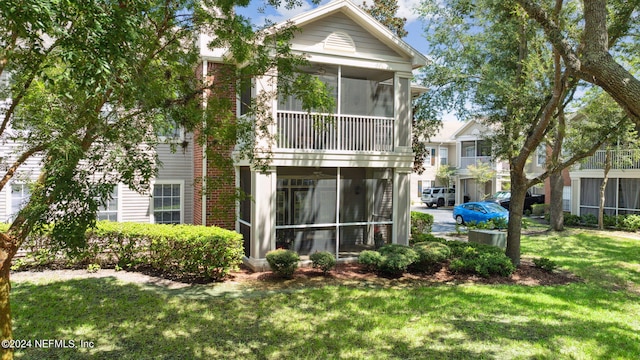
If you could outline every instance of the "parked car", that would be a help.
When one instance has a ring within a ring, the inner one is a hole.
[[[458,225],[462,225],[471,222],[485,222],[497,218],[502,218],[508,222],[509,215],[509,211],[497,204],[492,202],[468,202],[454,207],[453,212],[453,217]]]
[[[434,187],[423,190],[421,198],[422,202],[427,206],[430,207],[434,206],[439,207],[446,205],[444,204],[453,205],[455,202],[455,188],[438,187]]]
[[[511,195],[511,191],[499,191],[485,201],[496,203],[508,210],[509,210]],[[527,210],[532,211],[532,204],[544,204],[545,200],[545,195],[532,195],[528,190],[525,197],[525,201],[523,211]]]

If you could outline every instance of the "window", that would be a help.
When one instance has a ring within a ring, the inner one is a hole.
[[[440,165],[447,165],[448,163],[448,148],[444,148],[442,147],[438,150],[440,150]]]
[[[571,186],[564,186],[563,189],[563,211],[571,211]]]
[[[28,184],[19,184],[15,183],[11,185],[10,210],[10,215],[13,219],[17,214],[26,204],[29,200],[30,196],[30,190]]]
[[[183,187],[181,183],[160,183],[156,182],[153,189],[153,195],[152,199],[153,209],[153,219],[154,223],[163,224],[178,224],[183,222],[182,217],[182,196],[182,189]]]
[[[477,156],[491,156],[491,144],[489,141],[485,140],[480,140],[478,141],[477,142]]]
[[[542,144],[540,144],[537,149],[536,154],[537,162],[537,166],[545,166],[546,160],[546,145]]]
[[[252,98],[252,81],[242,81],[240,84],[240,90],[241,88],[239,99],[239,107],[241,116],[246,114],[250,110]]]
[[[98,212],[97,219],[99,220],[118,221],[118,200],[119,202],[118,193],[118,188],[119,187],[115,186],[112,191],[109,199],[106,199],[105,204],[100,206]]]
[[[435,166],[436,156],[436,149],[427,147],[426,150],[425,158],[424,163],[425,166]]]
[[[475,141],[465,141],[461,142],[461,156],[464,157],[475,157],[476,150],[475,147]]]

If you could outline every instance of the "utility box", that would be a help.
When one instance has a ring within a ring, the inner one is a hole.
[[[496,246],[506,250],[506,232],[495,230],[469,230],[468,234],[468,238],[469,242]]]

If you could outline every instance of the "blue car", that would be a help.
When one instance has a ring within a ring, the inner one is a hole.
[[[453,212],[453,217],[458,225],[462,225],[471,222],[485,222],[492,219],[499,218],[504,218],[507,222],[510,214],[506,209],[495,203],[489,202],[468,202],[454,207]]]

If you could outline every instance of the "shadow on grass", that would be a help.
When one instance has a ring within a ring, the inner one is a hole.
[[[612,290],[627,290],[640,295],[640,241],[631,239],[611,238],[590,233],[586,230],[581,232],[569,231],[557,233],[548,233],[544,235],[526,237],[523,243],[523,252],[540,256],[547,256],[555,259],[561,265],[568,268],[574,273],[587,281]]]
[[[120,283],[111,277],[54,282],[42,285],[19,283],[14,285],[12,297],[15,339],[47,339],[91,341],[96,345],[91,349],[27,349],[16,352],[17,358],[28,359],[62,358],[73,359],[192,359],[373,358],[421,358],[438,359],[503,358],[506,353],[519,357],[553,357],[564,350],[565,342],[580,344],[587,357],[595,352],[621,358],[640,354],[639,326],[632,316],[638,312],[637,302],[625,293],[612,293],[584,284],[556,287],[485,286],[441,286],[402,288],[370,288],[343,286],[286,289],[226,294],[223,290],[214,297],[203,287],[168,290]]]

